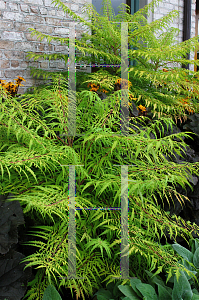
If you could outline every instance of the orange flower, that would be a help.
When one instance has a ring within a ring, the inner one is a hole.
[[[98,85],[91,83],[90,84],[91,88],[90,91],[96,91],[100,88],[100,84],[96,84]]]
[[[146,107],[141,105],[138,106],[141,111],[146,111]]]
[[[1,80],[0,78],[0,84],[5,84],[3,83],[7,81],[5,80]]]
[[[129,95],[129,98],[132,100],[137,100],[139,98],[135,98],[131,95]]]
[[[19,76],[17,76],[18,78],[14,80],[21,81],[26,81],[23,77]]]
[[[17,85],[20,86],[24,86],[20,83],[23,81],[26,81],[23,77],[19,76],[17,77],[19,78],[15,79]]]
[[[132,85],[132,84],[128,79],[128,81],[125,79],[120,78],[116,80],[115,83],[116,84],[121,84],[121,79],[124,83],[124,86],[127,86],[128,83],[128,87],[129,89]]]
[[[14,97],[16,94],[18,90],[18,87],[22,85],[21,83],[22,81],[26,81],[23,77],[19,76],[18,77],[18,78],[14,80],[16,80],[16,84],[15,84],[12,82],[7,82],[4,80],[0,80],[0,84],[10,95]]]
[[[138,108],[142,111],[146,111],[146,107],[145,107],[141,105],[139,105]]]

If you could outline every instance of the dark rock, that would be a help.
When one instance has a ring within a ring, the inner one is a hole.
[[[107,98],[107,97],[106,93],[97,91],[96,93],[97,93],[101,100],[103,100]]]
[[[139,111],[136,106],[134,102],[130,102],[133,104],[130,106],[130,116],[133,117],[138,117]]]
[[[197,134],[198,136],[199,134],[199,114],[195,114],[188,116],[188,121],[183,127],[183,129],[187,130],[191,131],[190,130]]]

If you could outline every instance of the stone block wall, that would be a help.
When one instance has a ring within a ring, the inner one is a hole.
[[[40,68],[47,70],[61,70],[68,71],[63,60],[56,61],[52,61],[41,59],[36,61],[30,60],[26,57],[28,51],[32,51],[42,53],[53,53],[62,51],[68,54],[68,47],[60,44],[53,41],[49,44],[45,38],[41,41],[34,36],[31,36],[31,32],[27,28],[33,28],[46,34],[63,37],[68,37],[69,29],[69,22],[73,21],[73,18],[69,15],[63,12],[62,8],[58,9],[50,0],[0,0],[0,79],[13,82],[17,76],[22,76],[26,81],[24,87],[20,87],[18,92],[23,93],[31,86],[40,84],[41,80],[36,79],[31,76],[29,66]],[[71,0],[67,1],[61,1],[79,16],[86,18],[85,14],[83,14],[82,8],[85,3],[91,3],[91,0],[79,0],[76,2]],[[76,28],[76,37],[79,38],[84,30],[79,23]]]

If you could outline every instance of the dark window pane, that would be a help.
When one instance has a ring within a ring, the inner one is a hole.
[[[114,10],[116,16],[118,14],[119,10],[118,6],[122,3],[125,3],[126,5],[126,0],[111,0],[112,6]],[[100,10],[102,6],[102,0],[92,0],[92,3],[95,7],[97,12],[100,13]]]

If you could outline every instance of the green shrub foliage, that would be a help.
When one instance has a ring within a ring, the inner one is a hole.
[[[178,29],[171,27],[171,23],[178,15],[178,11],[173,11],[162,18],[148,24],[146,17],[161,0],[154,0],[133,15],[129,14],[129,9],[128,5],[122,3],[120,6],[120,12],[115,17],[110,0],[104,0],[102,9],[103,15],[97,13],[92,4],[85,4],[85,11],[88,21],[78,16],[73,12],[60,0],[51,1],[58,7],[63,9],[72,19],[86,26],[86,28],[80,39],[76,39],[76,48],[78,52],[76,58],[76,62],[103,64],[121,64],[121,24],[112,22],[129,22],[128,25],[129,60],[134,61],[136,66],[129,67],[129,80],[133,83],[130,92],[135,99],[136,97],[138,103],[152,108],[155,115],[159,116],[163,114],[178,118],[186,118],[186,112],[198,112],[198,77],[196,72],[191,71],[181,68],[181,65],[198,65],[198,60],[187,60],[186,57],[187,52],[194,51],[198,43],[198,36],[177,44],[176,38],[179,32]],[[27,57],[36,59],[43,58],[51,60],[62,59],[68,64],[68,54],[59,53],[51,54],[44,54],[29,52]],[[67,46],[70,38],[63,38],[56,36],[51,36],[37,31],[31,27],[32,34],[37,36],[40,40],[46,38],[48,42],[55,41]],[[105,89],[111,85],[115,77],[110,78],[105,71],[103,75],[97,76],[93,75],[94,83],[102,85]],[[32,75],[43,76],[47,78],[49,74],[41,70],[32,68]],[[120,77],[121,72],[121,68],[110,68],[112,75]]]
[[[84,136],[67,137],[66,120],[68,103],[66,94],[67,90],[64,86],[65,79],[60,76],[55,78],[53,88],[37,89],[34,94],[26,94],[19,99],[11,98],[1,101],[1,153],[0,157],[1,175],[1,194],[12,192],[20,202],[26,215],[35,219],[36,228],[33,232],[37,240],[28,243],[38,249],[34,253],[26,258],[29,266],[45,269],[44,275],[37,279],[48,283],[72,288],[76,290],[77,295],[92,294],[94,288],[98,288],[103,279],[110,279],[114,276],[120,276],[120,241],[121,227],[120,218],[122,213],[118,210],[88,210],[76,211],[77,276],[86,279],[66,280],[68,269],[68,199],[69,169],[66,165],[84,165],[76,167],[76,207],[84,208],[109,207],[121,207],[121,167],[112,165],[130,165],[128,173],[129,183],[129,234],[130,276],[143,276],[141,265],[150,270],[156,269],[160,272],[164,268],[168,270],[177,266],[177,260],[171,247],[166,251],[157,241],[168,231],[174,238],[178,235],[191,238],[191,232],[196,231],[198,227],[188,222],[183,227],[183,220],[178,219],[178,224],[175,217],[171,217],[157,206],[156,197],[159,193],[161,198],[168,199],[174,193],[182,203],[186,197],[177,193],[175,189],[176,184],[183,186],[190,185],[188,180],[192,174],[198,174],[197,164],[179,164],[167,161],[164,155],[171,155],[175,150],[177,154],[186,145],[181,137],[189,135],[180,133],[157,139],[151,139],[149,134],[156,131],[152,128],[146,126],[138,133],[131,134],[127,137],[114,135],[113,126],[116,121],[115,118],[106,119],[110,111],[109,102],[110,97],[102,100],[89,91],[84,91],[77,94],[77,127]],[[95,105],[105,107],[97,117]],[[166,124],[174,125],[173,120],[164,118]],[[40,283],[32,287],[37,289],[46,286]],[[115,115],[119,114],[119,107],[114,111]],[[83,119],[86,112],[89,117]],[[107,121],[109,128],[105,127]],[[176,137],[182,141],[177,142]],[[96,103],[93,98],[98,98]],[[85,112],[81,112],[84,106]]]
[[[130,263],[129,276],[143,278],[144,269],[151,271],[155,269],[157,274],[164,270],[170,272],[179,268],[183,269],[178,262],[179,257],[169,245],[161,246],[160,239],[167,231],[174,240],[181,235],[185,240],[192,238],[191,232],[198,230],[197,226],[167,213],[160,209],[157,202],[157,195],[164,201],[170,201],[174,194],[182,204],[187,197],[176,192],[176,184],[186,188],[193,173],[198,175],[198,163],[193,164],[169,162],[166,158],[174,153],[182,155],[183,149],[187,146],[182,137],[189,137],[188,133],[181,133],[157,137],[157,130],[162,128],[162,124],[172,127],[175,123],[170,116],[186,116],[187,110],[177,99],[181,92],[183,97],[189,93],[192,97],[191,108],[197,110],[196,92],[181,87],[180,79],[176,82],[176,76],[153,67],[155,63],[149,63],[149,59],[167,60],[165,56],[160,58],[158,40],[152,38],[152,33],[167,21],[166,17],[151,24],[140,25],[139,20],[144,22],[143,15],[152,7],[153,2],[133,16],[122,12],[128,21],[137,22],[130,38],[138,49],[131,51],[131,57],[138,61],[138,66],[129,69],[132,86],[130,91],[141,105],[150,105],[153,113],[159,113],[159,118],[154,119],[147,127],[145,116],[137,118],[144,124],[138,131],[131,129],[129,136],[120,136],[120,104],[121,90],[111,91],[111,86],[117,77],[109,76],[110,93],[102,101],[97,93],[84,88],[80,89],[76,92],[76,137],[68,136],[68,79],[62,74],[50,74],[52,81],[51,85],[34,89],[34,91],[17,98],[1,96],[0,126],[1,138],[0,166],[1,194],[12,193],[21,204],[25,215],[33,219],[36,227],[32,233],[35,237],[35,241],[28,242],[36,251],[25,259],[28,265],[38,269],[37,276],[31,284],[27,294],[28,300],[32,299],[39,300],[43,296],[45,288],[50,284],[59,289],[65,287],[75,291],[77,299],[93,293],[94,289],[98,289],[104,280],[113,281],[113,276],[120,277],[121,210],[96,209],[97,208],[121,207],[121,165],[128,165],[129,209],[129,257]],[[84,208],[82,211],[76,210],[76,279],[68,279],[68,199],[69,169],[68,165],[76,165],[76,208]],[[108,60],[114,62],[121,60],[117,53],[106,53],[97,48],[97,39],[94,47],[83,46],[82,42],[77,42],[79,49],[94,55],[99,53]],[[113,41],[120,43],[119,29],[109,26]],[[138,37],[146,40],[148,30],[151,50],[138,42]],[[74,17],[76,16],[60,0],[52,1]],[[182,48],[182,52],[196,45],[196,39],[192,39]],[[97,83],[103,73],[90,74]],[[173,50],[161,51],[175,59]],[[156,86],[163,85],[163,81],[168,82],[168,89]],[[84,74],[83,78],[85,82],[92,79]],[[168,17],[168,21],[177,14],[173,12]],[[180,49],[176,48],[177,55],[181,55]],[[37,75],[46,74],[37,70]],[[85,208],[96,208],[93,210],[86,210]],[[150,138],[153,133],[156,139]],[[95,27],[97,33],[102,32]],[[142,66],[147,62],[147,68]],[[103,76],[108,75],[104,70]],[[176,72],[183,73],[176,68]],[[123,283],[129,280],[124,278]],[[40,33],[41,38],[46,37]],[[187,86],[192,84],[187,81]]]

